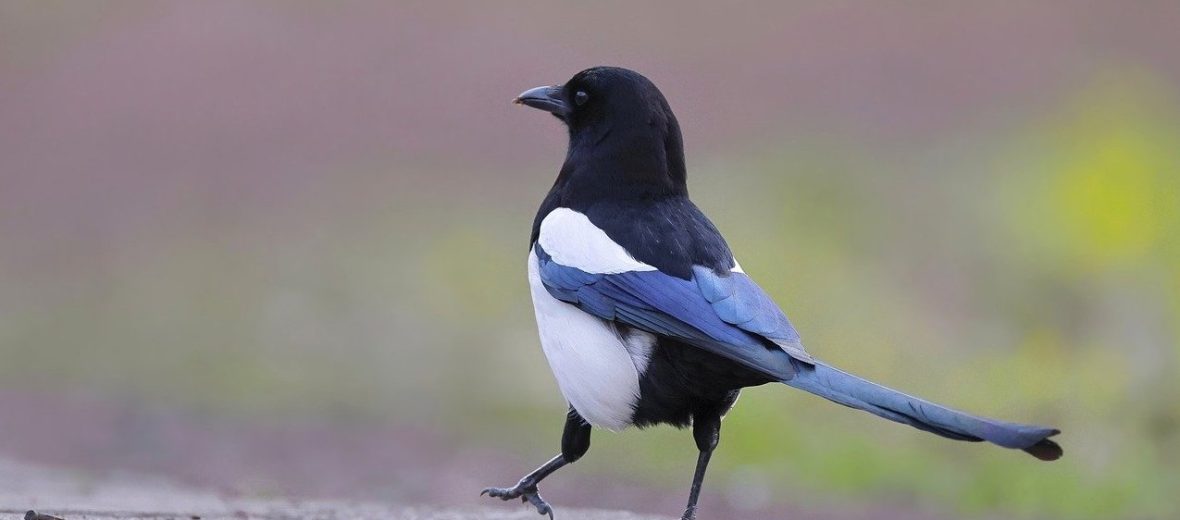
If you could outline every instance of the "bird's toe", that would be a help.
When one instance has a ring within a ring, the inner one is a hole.
[[[519,485],[509,488],[488,487],[482,490],[481,495],[485,495],[506,501],[518,498],[524,503],[528,503],[535,507],[539,514],[543,515],[547,515],[552,519],[554,515],[552,507],[540,496],[536,485]]]
[[[553,511],[551,506],[541,498],[534,487],[534,490],[523,495],[522,499],[530,503],[535,507],[540,515],[548,515],[552,520],[554,516]]]
[[[505,501],[520,497],[524,493],[516,487],[510,488],[489,487],[482,490],[481,495],[486,495],[491,497],[498,498]]]

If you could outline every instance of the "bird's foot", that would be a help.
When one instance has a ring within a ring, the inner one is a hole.
[[[682,520],[696,520],[696,505],[687,507],[681,519]]]
[[[516,486],[509,488],[499,488],[493,487],[485,488],[480,495],[486,495],[506,501],[518,498],[525,503],[529,503],[534,506],[540,515],[548,515],[551,520],[554,518],[552,507],[539,496],[537,484],[521,481]]]

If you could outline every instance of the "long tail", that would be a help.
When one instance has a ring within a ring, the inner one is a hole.
[[[972,415],[929,402],[871,382],[819,362],[814,365],[793,360],[797,373],[793,378],[783,381],[787,385],[809,392],[846,406],[866,411],[884,418],[952,439],[975,442],[986,441],[1003,447],[1022,450],[1041,460],[1049,461],[1059,459],[1063,453],[1062,447],[1048,438],[1059,433],[1057,429],[1031,425],[1011,423]]]

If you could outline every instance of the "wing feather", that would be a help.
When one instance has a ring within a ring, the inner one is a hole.
[[[742,273],[719,275],[705,268],[695,270],[693,279],[686,280],[654,270],[603,274],[590,273],[559,264],[538,245],[536,249],[541,280],[550,294],[600,318],[620,322],[653,333],[673,337],[692,345],[733,360],[782,380],[790,379],[796,373],[789,358],[811,363],[811,359],[802,348],[794,329],[766,294]]]

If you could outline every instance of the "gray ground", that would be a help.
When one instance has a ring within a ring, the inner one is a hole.
[[[488,485],[510,485],[534,463],[529,454],[506,453],[493,448],[467,445],[442,431],[395,424],[341,421],[237,419],[170,408],[76,396],[69,398],[38,393],[0,392],[0,520],[31,509],[72,519],[84,511],[96,518],[151,512],[153,518],[178,518],[190,513],[213,519],[242,512],[253,518],[307,518],[521,518],[542,518],[519,503],[503,503],[479,496],[479,490]],[[941,520],[955,515],[873,497],[854,504],[836,500],[787,500],[754,482],[734,482],[716,475],[702,495],[701,519],[888,520]],[[584,511],[597,508],[633,511],[644,515],[674,515],[682,511],[685,489],[680,479],[663,486],[620,474],[606,475],[576,467],[545,483],[541,491],[555,508],[558,519],[603,518]],[[286,497],[283,501],[258,501],[258,497]],[[432,505],[432,509],[408,508],[399,505]],[[606,518],[634,518],[611,512]]]
[[[18,519],[29,509],[70,520],[89,519],[166,519],[189,520],[198,517],[203,520],[240,519],[344,519],[451,520],[481,519],[494,520],[532,520],[540,518],[535,512],[516,506],[449,508],[405,506],[355,501],[308,501],[241,499],[226,498],[209,491],[187,488],[160,478],[130,475],[122,475],[91,481],[74,473],[0,459],[0,519]],[[662,517],[637,515],[623,512],[570,509],[561,509],[558,516],[564,520],[603,520],[610,519],[655,520]]]

